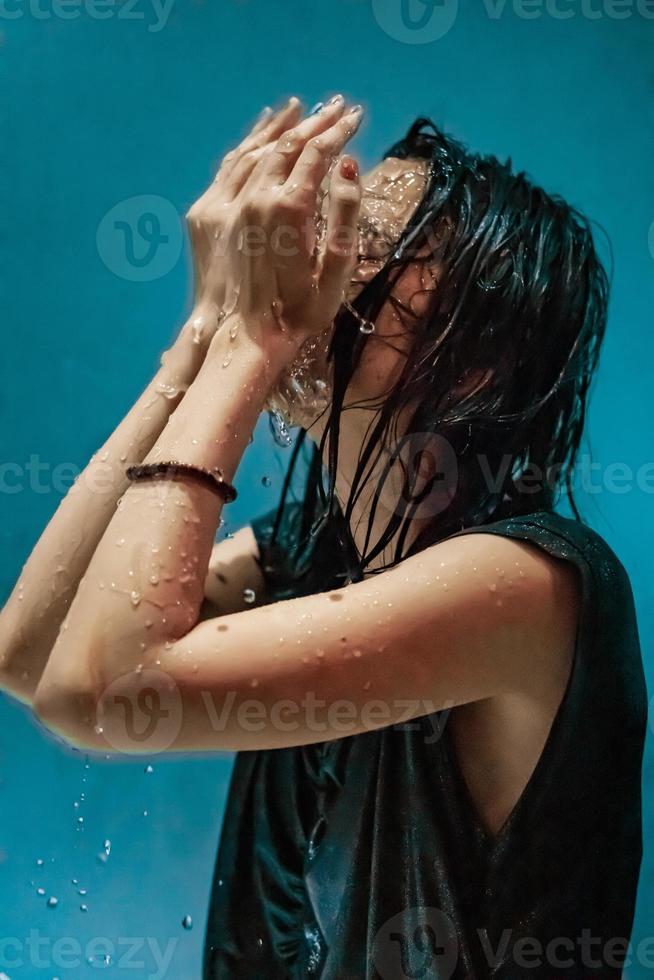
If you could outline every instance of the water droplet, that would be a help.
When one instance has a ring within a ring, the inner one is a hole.
[[[250,588],[244,589],[242,594],[243,598],[246,603],[250,604],[254,602],[256,598],[256,594],[254,590]]]
[[[282,447],[289,447],[292,443],[292,438],[289,432],[288,427],[283,417],[279,411],[275,410],[269,412],[269,421],[271,430],[275,443]]]
[[[86,904],[82,903],[79,907],[81,912],[85,913],[86,912],[88,911],[88,907]]]
[[[193,928],[193,921],[191,915],[186,915],[182,920],[182,924],[183,928],[189,931]]]
[[[162,382],[158,382],[155,387],[156,392],[163,395],[166,399],[172,399],[176,397],[180,390],[178,387]]]
[[[201,343],[206,323],[204,316],[200,315],[193,319],[191,326],[192,326],[192,339],[193,343],[197,344]]]
[[[152,765],[148,764],[143,771],[147,774],[152,774],[154,770]]]
[[[37,866],[43,866],[44,862],[42,858],[38,858],[36,861]]]
[[[38,889],[37,887],[37,894],[41,896],[45,895],[45,890],[43,887],[39,887]]]
[[[58,900],[56,897],[52,896],[48,898],[47,903],[46,903],[49,908],[55,908],[58,904]]]
[[[272,481],[270,477],[265,475],[262,478],[261,482],[264,487],[269,487],[272,485]]]

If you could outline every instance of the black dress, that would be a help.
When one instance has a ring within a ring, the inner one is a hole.
[[[323,980],[441,980],[494,977],[502,980],[619,977],[632,923],[641,855],[641,769],[647,702],[631,588],[624,567],[602,538],[581,523],[544,511],[470,528],[460,533],[489,532],[533,542],[551,555],[575,563],[582,580],[582,607],[572,672],[543,753],[518,803],[499,833],[491,836],[480,821],[457,763],[444,712],[411,723],[304,747],[239,753],[236,759],[213,884],[205,946],[204,980],[319,977]],[[342,540],[327,524],[304,559],[306,572],[296,594],[324,591],[344,582]],[[254,524],[273,597],[289,595],[275,569],[283,556],[284,532],[274,553],[268,546],[272,516]],[[298,514],[290,507],[287,531]]]

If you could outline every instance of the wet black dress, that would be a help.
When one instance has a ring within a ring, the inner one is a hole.
[[[631,929],[641,854],[641,766],[647,702],[631,588],[623,566],[601,537],[583,525],[546,511],[468,529],[460,533],[491,532],[529,541],[579,568],[583,603],[572,673],[540,760],[519,801],[499,834],[490,836],[479,819],[457,763],[444,715],[307,747],[239,753],[236,760],[213,885],[205,947],[204,980],[272,980],[315,976],[325,980],[513,978],[618,978]],[[327,526],[307,559],[300,593],[318,592],[343,583],[344,554]],[[272,593],[279,598],[288,594],[273,570],[280,553],[268,550],[269,519],[255,525]]]

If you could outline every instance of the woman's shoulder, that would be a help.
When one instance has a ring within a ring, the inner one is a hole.
[[[617,554],[605,538],[595,529],[580,519],[564,515],[552,510],[538,510],[508,516],[485,523],[463,528],[455,534],[484,533],[497,534],[530,542],[554,557],[567,560],[578,566],[583,573],[606,582],[620,583],[625,587],[630,588],[628,572]]]

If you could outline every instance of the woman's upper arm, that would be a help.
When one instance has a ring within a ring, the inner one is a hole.
[[[404,721],[459,704],[507,693],[537,694],[540,684],[567,652],[575,634],[575,600],[564,564],[527,544],[504,537],[479,533],[443,542],[370,579],[330,592],[278,602],[199,623],[187,635],[152,652],[147,678],[131,672],[115,678],[97,698],[99,726],[113,733],[112,746],[122,731],[125,704],[139,705],[142,684],[154,685],[160,717],[168,716],[167,699],[177,706],[180,726],[171,740],[167,726],[161,751],[232,750],[281,747],[329,740]],[[124,751],[140,751],[125,733]]]
[[[257,541],[251,526],[248,525],[237,532],[231,538],[226,538],[215,544],[212,550],[205,582],[205,597],[200,614],[201,620],[236,612],[262,604],[265,600],[265,581],[258,561],[259,553]]]

